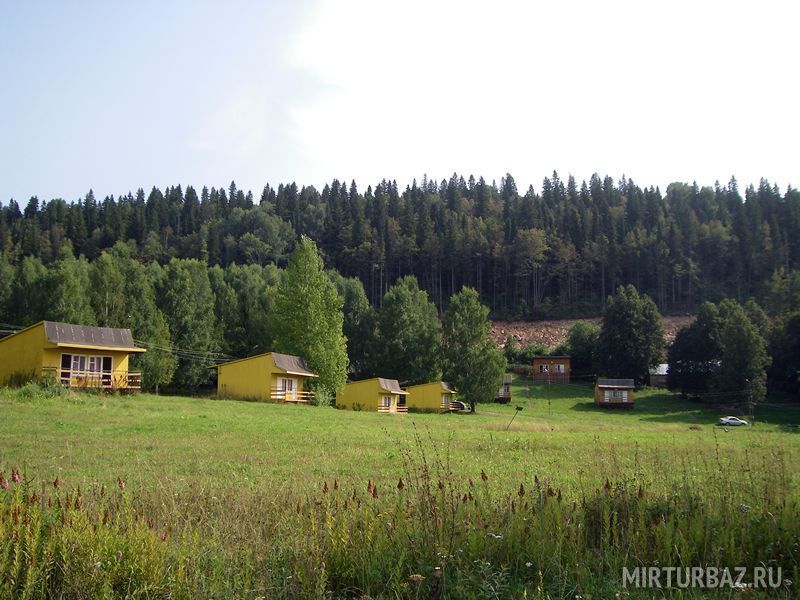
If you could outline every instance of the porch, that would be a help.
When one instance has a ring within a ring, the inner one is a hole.
[[[270,388],[270,400],[277,402],[302,403],[309,403],[314,399],[315,395],[313,391],[298,390],[292,389],[287,389],[279,386]]]
[[[66,387],[80,389],[127,390],[141,390],[142,372],[103,370],[99,371],[77,370],[52,367],[42,367],[42,373],[43,377],[54,379]]]

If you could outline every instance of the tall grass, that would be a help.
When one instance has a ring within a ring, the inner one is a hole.
[[[511,486],[497,482],[477,465],[474,474],[453,471],[448,449],[417,433],[402,450],[403,474],[397,481],[368,480],[354,486],[329,477],[308,488],[281,490],[173,488],[165,481],[149,490],[128,490],[123,480],[67,490],[58,479],[45,483],[17,470],[0,475],[0,598],[74,597],[79,598],[131,597],[398,598],[581,598],[649,597],[653,591],[622,589],[622,566],[779,566],[796,587],[800,554],[800,505],[788,477],[784,456],[777,450],[760,464],[717,453],[708,464],[687,457],[661,476],[673,482],[666,492],[655,492],[646,478],[636,476],[567,492],[555,482],[534,476]],[[683,597],[717,593],[706,590],[681,590]],[[786,586],[773,594],[790,598],[795,590]]]

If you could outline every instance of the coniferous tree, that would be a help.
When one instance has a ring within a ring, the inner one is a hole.
[[[275,294],[273,311],[270,320],[273,333],[275,350],[301,356],[312,370],[319,374],[318,384],[329,393],[334,393],[342,389],[346,381],[348,364],[346,342],[343,332],[344,317],[342,312],[343,300],[332,283],[325,274],[323,262],[313,241],[303,235],[291,256],[282,280]]]
[[[445,379],[455,386],[460,398],[470,403],[473,413],[475,402],[492,401],[501,381],[501,377],[506,367],[506,361],[501,350],[498,349],[489,337],[490,325],[488,318],[488,308],[481,304],[477,293],[474,289],[465,287],[450,299],[442,320],[442,350]]]
[[[343,331],[346,338],[350,371],[357,376],[372,374],[368,372],[370,362],[369,349],[376,332],[376,315],[367,298],[364,288],[359,279],[342,277],[337,271],[328,271],[328,276],[336,286],[339,294],[343,299],[343,310],[344,316]]]

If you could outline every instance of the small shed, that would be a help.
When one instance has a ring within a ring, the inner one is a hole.
[[[669,364],[663,363],[650,370],[649,375],[649,386],[657,388],[667,388],[668,370]]]
[[[408,392],[407,403],[408,408],[423,410],[437,410],[441,412],[448,412],[450,409],[450,404],[456,394],[456,390],[447,382],[437,381],[428,383],[410,386],[405,389]]]
[[[318,374],[310,370],[301,357],[285,354],[271,352],[215,365],[218,372],[217,393],[218,397],[281,402],[308,403],[315,394],[307,388],[307,378],[317,378]]]
[[[538,356],[533,358],[532,369],[534,383],[570,383],[570,356]]]
[[[512,374],[507,373],[503,375],[502,384],[497,393],[495,400],[495,402],[503,404],[511,402],[511,390],[510,388],[512,380]]]
[[[406,403],[407,391],[402,390],[397,380],[378,377],[370,379],[347,383],[342,391],[336,394],[336,406],[340,408],[396,414],[409,412]]]
[[[595,388],[595,403],[600,406],[605,407],[634,407],[634,391],[635,387],[633,379],[620,379],[598,378]]]

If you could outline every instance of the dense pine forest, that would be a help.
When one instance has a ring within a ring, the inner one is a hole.
[[[0,207],[0,248],[13,266],[26,257],[37,257],[46,265],[54,261],[65,241],[70,240],[74,254],[92,261],[121,240],[130,246],[132,256],[145,264],[167,264],[171,258],[197,259],[211,266],[283,264],[300,234],[316,240],[328,267],[362,282],[371,305],[379,305],[387,289],[401,276],[412,274],[441,311],[448,298],[466,284],[476,289],[495,317],[529,318],[597,314],[605,298],[619,285],[631,284],[654,299],[661,313],[694,311],[703,300],[763,298],[775,272],[790,272],[800,266],[800,191],[789,187],[784,193],[765,180],[741,193],[735,180],[709,187],[673,182],[663,194],[658,188],[637,186],[632,180],[596,176],[579,184],[572,176],[564,182],[556,173],[543,181],[540,193],[531,188],[521,194],[510,174],[498,184],[455,175],[438,183],[424,178],[400,191],[395,182],[384,181],[361,192],[354,183],[334,181],[320,190],[296,185],[265,186],[258,198],[232,184],[227,188],[169,187],[98,200],[91,191],[79,201],[30,199],[25,206],[13,200]]]

